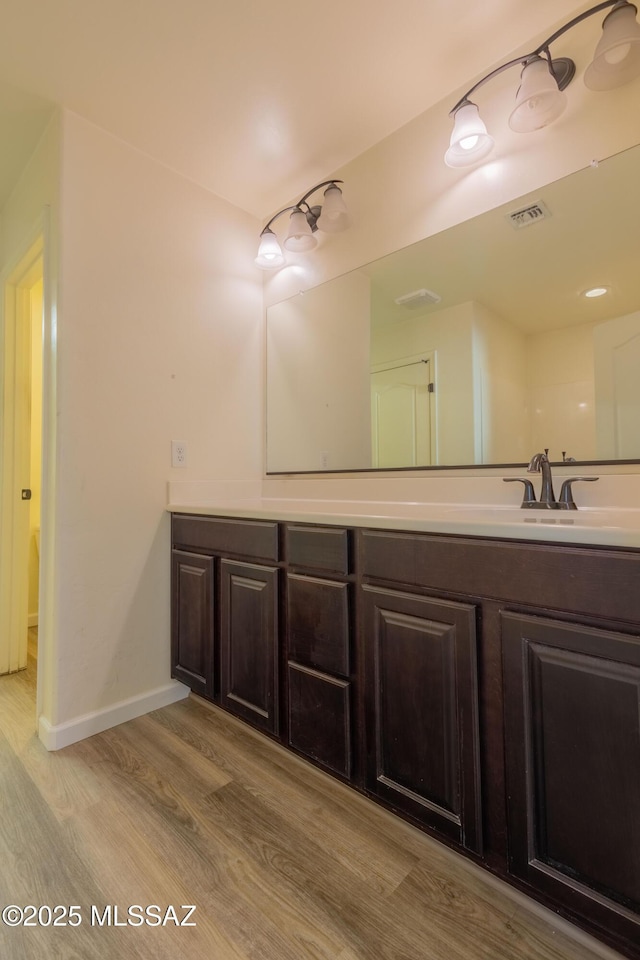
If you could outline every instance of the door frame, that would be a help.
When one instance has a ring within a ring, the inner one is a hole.
[[[15,302],[19,285],[38,260],[42,260],[43,302],[42,350],[43,354],[41,520],[39,575],[39,634],[37,676],[36,718],[40,716],[44,704],[51,708],[54,677],[52,667],[54,660],[53,648],[54,600],[55,595],[53,554],[55,507],[56,391],[56,355],[57,333],[55,270],[52,263],[50,217],[50,210],[47,205],[0,274],[0,346],[4,346],[14,336],[16,320]],[[13,588],[12,561],[16,551],[14,511],[23,504],[15,501],[13,438],[7,435],[14,431],[15,413],[11,391],[12,383],[7,378],[7,367],[11,371],[11,365],[1,362],[0,367],[0,447],[3,457],[3,466],[0,470],[0,604],[12,607],[17,603]],[[4,463],[5,451],[9,451],[9,463]],[[16,614],[12,611],[4,616],[13,618]],[[25,557],[25,585],[28,576]]]

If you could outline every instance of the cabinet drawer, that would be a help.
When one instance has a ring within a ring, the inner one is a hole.
[[[447,536],[443,535],[388,533],[384,531],[365,530],[360,537],[360,560],[364,576],[438,591],[442,590],[540,607],[588,616],[625,620],[635,623],[640,622],[640,551],[546,544]]]
[[[228,519],[180,515],[173,515],[172,534],[174,545],[218,554],[233,555],[272,561],[278,561],[278,526],[277,522]]]
[[[332,771],[349,779],[351,770],[350,684],[291,662],[288,665],[289,687],[289,725],[288,738],[290,746]]]
[[[349,677],[349,584],[292,574],[287,577],[287,594],[289,657],[303,664],[343,676]]]
[[[350,571],[349,531],[337,528],[325,528],[291,524],[286,526],[287,555],[290,565],[310,568],[333,574],[346,576]]]

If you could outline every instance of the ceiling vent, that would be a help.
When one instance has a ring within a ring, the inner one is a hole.
[[[507,219],[515,229],[520,229],[531,225],[551,216],[550,211],[542,201],[537,201],[529,205],[506,215]]]
[[[441,297],[432,291],[423,288],[406,294],[395,299],[397,305],[406,307],[410,309],[415,309],[419,307],[435,304],[441,302]]]

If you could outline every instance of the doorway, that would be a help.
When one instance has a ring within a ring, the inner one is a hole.
[[[433,392],[433,356],[427,354],[376,365],[371,373],[372,466],[378,468],[428,466],[435,462],[435,407],[432,402]]]
[[[30,669],[35,683],[40,589],[40,521],[42,452],[44,271],[43,236],[39,235],[16,265],[3,278],[3,308],[0,338],[2,349],[0,368],[1,399],[0,440],[0,676]]]

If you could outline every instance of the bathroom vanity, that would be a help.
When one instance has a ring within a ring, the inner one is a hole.
[[[506,534],[485,536],[461,511],[444,522],[352,507],[328,513],[263,502],[260,508],[177,506],[172,508],[172,675],[200,694],[568,918],[629,957],[640,958],[640,550],[625,541],[592,545],[577,519],[574,531],[542,526],[503,525]]]

